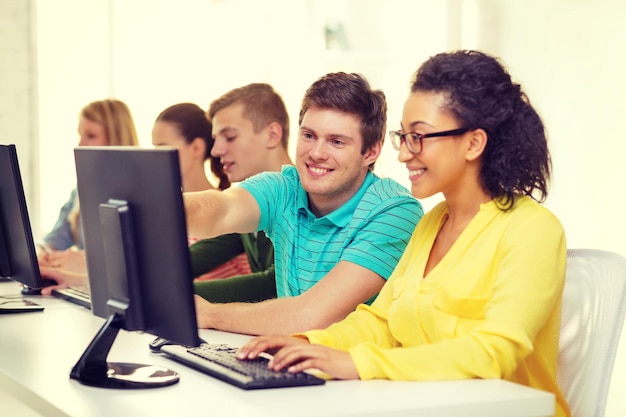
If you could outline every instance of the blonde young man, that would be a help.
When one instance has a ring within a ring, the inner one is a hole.
[[[382,179],[373,174],[372,168],[381,151],[386,121],[386,102],[382,92],[372,90],[366,79],[357,74],[333,73],[318,79],[306,92],[300,109],[296,165],[284,167],[281,172],[268,172],[253,176],[235,187],[222,192],[211,191],[184,194],[189,232],[195,235],[214,236],[232,232],[245,233],[263,230],[274,243],[277,298],[254,303],[211,303],[198,296],[195,300],[199,327],[251,334],[285,334],[325,327],[343,318],[358,305],[372,300],[393,270],[423,212],[419,203],[408,191],[391,179]],[[235,160],[229,171],[234,172],[238,164]]]

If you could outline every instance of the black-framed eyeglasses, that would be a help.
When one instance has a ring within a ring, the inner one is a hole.
[[[399,131],[389,131],[389,135],[393,146],[396,150],[400,150],[401,145],[403,141],[405,142],[409,151],[414,154],[419,154],[422,150],[422,143],[423,139],[437,137],[455,136],[463,134],[470,130],[469,128],[459,128],[451,130],[422,134],[414,132],[402,133]]]

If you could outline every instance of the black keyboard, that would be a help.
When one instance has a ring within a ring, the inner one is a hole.
[[[179,345],[169,344],[161,346],[159,350],[165,353],[171,358],[182,363],[237,387],[248,390],[255,389],[278,388],[303,386],[320,385],[324,384],[325,380],[304,372],[292,373],[285,371],[277,372],[267,368],[268,359],[263,357],[252,360],[239,360],[234,356],[238,348],[223,344],[213,344],[203,343],[199,347],[191,348]]]
[[[52,294],[58,297],[82,306],[86,308],[91,309],[91,297],[90,290],[88,286],[75,286],[71,287],[67,287],[59,289],[53,290]]]

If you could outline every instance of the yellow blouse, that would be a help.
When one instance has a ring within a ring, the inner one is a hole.
[[[563,228],[558,220],[551,212],[528,197],[519,197],[510,211],[499,210],[494,201],[482,205],[479,211],[438,265],[423,280],[423,273],[429,253],[447,210],[445,202],[439,204],[420,221],[397,267],[371,306],[361,305],[349,317],[325,330],[313,330],[304,334],[310,341],[350,352],[361,379],[422,380],[445,380],[469,378],[500,378],[555,393],[556,399],[556,416],[569,416],[570,412],[557,384],[556,375],[562,294],[566,262],[566,246]]]

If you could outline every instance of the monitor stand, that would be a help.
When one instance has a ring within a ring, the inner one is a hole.
[[[85,385],[104,388],[129,389],[138,389],[162,387],[174,384],[179,381],[179,375],[175,372],[164,367],[131,363],[108,363],[106,359],[123,321],[119,314],[112,314],[89,345],[79,360],[74,366],[70,374],[70,378],[74,379]]]

